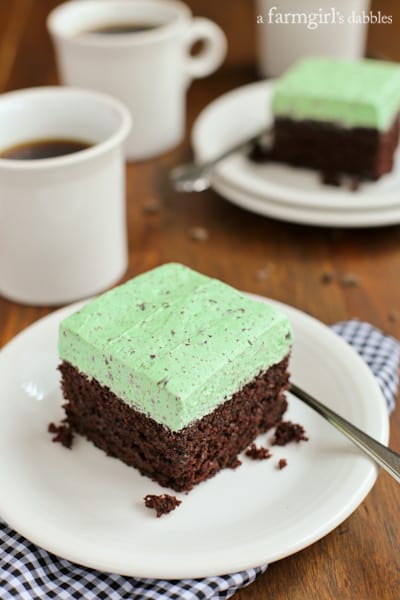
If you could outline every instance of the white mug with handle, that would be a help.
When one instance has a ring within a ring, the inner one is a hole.
[[[226,54],[226,38],[222,30],[213,22],[205,18],[193,17],[185,4],[176,0],[74,0],[61,5],[51,12],[48,19],[48,28],[53,39],[62,83],[73,86],[91,88],[113,95],[128,107],[133,117],[134,129],[126,144],[126,155],[128,160],[138,160],[150,158],[173,148],[181,142],[185,134],[186,100],[186,91],[193,79],[207,76],[215,71],[222,63]],[[204,43],[198,55],[191,56],[191,48],[198,40]]]
[[[125,197],[125,176],[123,146],[131,127],[130,113],[119,101],[97,92],[58,86],[18,90],[0,95],[0,250],[0,295],[15,301],[32,305],[61,305],[97,294],[118,282],[127,269],[128,257]],[[6,151],[38,143],[49,143],[56,141],[83,141],[87,147],[73,153],[27,159],[9,156]]]

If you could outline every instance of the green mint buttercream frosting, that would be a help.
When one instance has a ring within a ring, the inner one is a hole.
[[[138,276],[91,301],[78,311],[61,322],[59,340],[59,356],[83,373],[107,387],[128,404],[174,431],[178,430],[209,413],[230,397],[258,374],[284,358],[289,352],[292,341],[291,327],[286,316],[274,307],[251,299],[228,285],[200,274],[179,264],[167,264]]]
[[[400,65],[384,61],[370,60],[353,61],[342,59],[318,58],[308,58],[297,63],[282,76],[274,85],[272,100],[272,112],[275,117],[287,117],[297,120],[308,119],[331,122],[346,127],[362,127],[386,130],[390,128],[400,108]]]

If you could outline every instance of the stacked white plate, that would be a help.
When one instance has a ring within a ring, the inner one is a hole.
[[[319,174],[310,170],[295,168],[275,163],[254,163],[244,155],[236,154],[220,163],[215,169],[212,176],[212,187],[225,198],[250,211],[285,221],[321,226],[348,227],[373,227],[400,223],[400,153],[398,153],[394,170],[376,182],[364,183],[355,191],[341,187],[330,186],[322,183]],[[192,133],[192,144],[197,162],[210,160],[237,143],[261,131],[272,123],[272,116],[269,108],[273,82],[262,81],[238,88],[220,97],[205,108],[196,121]]]

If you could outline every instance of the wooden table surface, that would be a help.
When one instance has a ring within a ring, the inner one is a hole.
[[[226,91],[257,78],[252,65],[230,62],[217,75],[193,84],[188,95],[188,135],[184,143],[177,149],[154,160],[127,166],[127,197],[130,257],[127,278],[168,261],[179,261],[244,290],[271,297],[299,308],[327,324],[355,317],[365,320],[400,338],[399,274],[400,270],[400,226],[364,230],[326,229],[284,223],[252,214],[234,206],[213,192],[179,195],[172,190],[168,182],[168,170],[177,163],[190,158],[189,130],[196,116],[210,101]],[[350,518],[323,539],[295,555],[275,563],[252,585],[235,596],[238,600],[343,600],[398,600],[400,593],[399,550],[400,546],[399,487],[386,473],[381,473],[371,493]],[[45,30],[45,17],[57,2],[52,0],[0,0],[0,91],[58,82],[51,44]],[[33,321],[50,313],[52,308],[23,306],[0,298],[0,347]],[[400,452],[400,407],[391,418],[391,447]],[[190,233],[194,227],[203,227],[209,235],[207,240],[195,241]],[[336,274],[331,283],[323,283],[322,278],[327,271]],[[355,277],[357,285],[349,286],[344,281],[349,274]],[[159,205],[157,212],[150,212],[147,207],[155,203]]]

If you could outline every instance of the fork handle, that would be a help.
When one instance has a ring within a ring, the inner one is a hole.
[[[322,416],[332,425],[342,433],[360,449],[364,452],[391,475],[396,481],[400,483],[400,455],[371,437],[332,410],[293,383],[289,391],[312,408]]]

